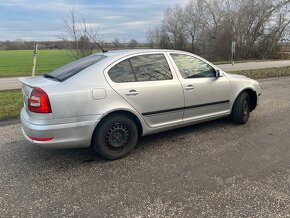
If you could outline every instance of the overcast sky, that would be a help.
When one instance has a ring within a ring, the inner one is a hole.
[[[185,4],[186,0],[97,0],[0,0],[0,41],[8,40],[12,41],[17,39],[30,40],[55,40],[63,29],[63,19],[68,17],[69,10],[74,8],[77,13],[77,17],[81,20],[84,19],[95,27],[99,26],[99,30],[102,40],[109,41],[117,37],[117,38],[128,41],[132,38],[142,41],[146,41],[146,32],[149,28],[157,25],[161,22],[163,15],[163,11],[168,7],[176,3]]]

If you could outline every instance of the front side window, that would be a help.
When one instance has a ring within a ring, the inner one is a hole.
[[[173,77],[165,56],[162,54],[150,54],[148,55],[142,55],[133,57],[125,60],[117,64],[109,70],[108,74],[112,81],[117,83],[130,82],[150,81],[165,80],[169,80],[173,79]]]
[[[207,78],[216,77],[216,73],[213,67],[212,67],[208,64],[194,57],[188,55],[180,54],[171,54],[171,58],[172,57],[180,72],[180,73],[184,79],[195,78]]]

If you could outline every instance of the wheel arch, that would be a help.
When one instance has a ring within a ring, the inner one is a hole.
[[[233,109],[233,107],[239,95],[240,97],[241,93],[245,92],[249,94],[250,98],[250,111],[252,111],[256,108],[257,104],[257,95],[256,91],[251,88],[247,87],[249,88],[246,88],[240,91],[236,97],[235,98],[233,106],[232,104],[231,112]]]
[[[138,135],[139,137],[142,136],[143,132],[143,127],[141,122],[137,115],[129,111],[125,110],[115,110],[117,111],[112,111],[107,114],[100,119],[99,123],[95,126],[91,139],[91,146],[93,143],[93,141],[96,131],[98,131],[99,126],[107,119],[112,116],[117,114],[122,115],[124,115],[128,117],[133,120],[137,127],[138,131]]]

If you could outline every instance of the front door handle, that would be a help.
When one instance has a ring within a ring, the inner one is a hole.
[[[130,90],[127,94],[126,92],[126,96],[135,96],[139,94],[136,90]]]
[[[193,90],[194,89],[193,85],[189,85],[185,87],[185,90]]]

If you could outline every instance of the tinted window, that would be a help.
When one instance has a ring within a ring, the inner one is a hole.
[[[126,82],[146,81],[167,80],[172,79],[173,77],[166,59],[163,54],[154,54],[150,55],[142,55],[133,57],[129,59],[123,61],[117,64],[112,68],[110,69],[108,73],[112,81],[119,83]]]
[[[108,73],[112,81],[119,83],[126,82],[132,82],[136,81],[131,65],[128,59],[117,64],[112,68],[110,69]]]
[[[211,66],[204,62],[194,57],[188,55],[176,54],[171,54],[171,56],[175,62],[183,78],[187,79],[188,78],[199,78],[212,77],[216,77],[216,73],[214,69]]]
[[[131,63],[135,74],[137,79],[137,81],[148,81],[165,80],[169,80],[173,78],[169,66],[165,57],[163,54],[152,54],[148,55],[143,55],[130,58]]]
[[[90,55],[90,56],[83,58],[68,64],[61,67],[49,73],[49,75],[56,78],[61,81],[63,81],[69,78],[83,70],[92,65],[106,58],[106,56],[102,55]]]

